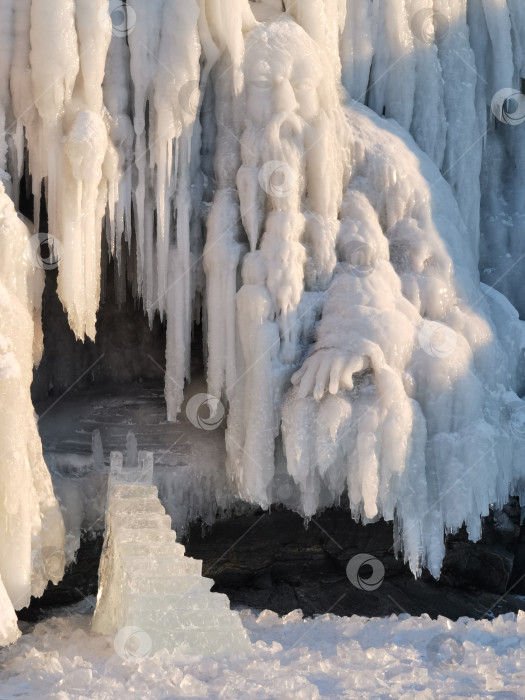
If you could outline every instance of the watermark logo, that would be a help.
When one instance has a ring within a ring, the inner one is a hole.
[[[191,424],[200,429],[209,431],[214,430],[220,426],[223,420],[225,414],[225,410],[221,401],[212,395],[204,393],[199,393],[190,398],[186,406],[186,415]]]
[[[259,172],[259,183],[262,188],[268,195],[279,198],[284,198],[290,196],[294,190],[297,180],[294,170],[286,163],[282,161],[269,161],[262,166]]]
[[[135,28],[137,19],[135,10],[125,3],[118,0],[110,0],[109,6],[102,6],[98,15],[99,22],[105,32],[118,38],[128,36]]]
[[[123,659],[127,661],[140,661],[146,658],[150,655],[152,647],[152,640],[149,634],[140,628],[135,626],[127,626],[120,629],[115,636],[113,644],[116,653]]]
[[[351,584],[356,588],[367,591],[372,591],[378,589],[383,582],[385,575],[385,568],[381,561],[367,553],[359,553],[350,559],[346,568],[346,574]],[[361,569],[365,566],[371,567],[371,575],[363,577]]]
[[[500,412],[501,423],[506,432],[517,438],[525,439],[525,402],[521,400],[517,399],[504,404]]]
[[[376,252],[373,247],[361,241],[351,241],[345,244],[345,256],[350,266],[351,272],[358,277],[365,277],[371,274],[375,268]]]
[[[424,44],[431,45],[435,42],[437,44],[441,43],[447,35],[449,31],[449,21],[443,14],[430,8],[423,8],[414,13],[410,20],[410,28],[414,37]]]
[[[28,242],[27,256],[33,266],[45,270],[52,270],[57,268],[63,255],[63,246],[59,239],[48,233],[38,233],[31,236]]]
[[[525,122],[525,96],[519,90],[512,88],[505,88],[498,91],[493,97],[491,103],[491,108],[494,115],[500,122],[509,125],[518,125]]]
[[[55,547],[44,547],[42,550],[42,557],[45,575],[48,580],[57,581],[63,577],[65,566],[65,554],[63,550]]]
[[[419,342],[422,349],[429,355],[439,359],[445,358],[451,355],[454,351],[456,347],[458,338],[456,332],[449,327],[437,322],[431,321],[424,321],[419,330]]]
[[[178,97],[179,104],[182,110],[191,117],[195,117],[197,115],[199,108],[201,92],[199,82],[194,80],[185,83],[180,89]]]
[[[454,636],[443,633],[437,635],[432,638],[427,646],[426,652],[428,661],[434,666],[442,670],[449,670],[458,666],[462,663],[464,656],[464,648],[461,640]]]

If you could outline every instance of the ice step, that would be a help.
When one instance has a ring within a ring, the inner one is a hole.
[[[111,488],[111,495],[120,498],[129,499],[153,497],[154,498],[158,498],[158,490],[156,486],[143,484],[114,484]]]
[[[121,564],[125,572],[146,571],[150,574],[166,576],[171,579],[183,575],[194,575],[201,576],[202,572],[202,562],[188,557],[172,555],[170,556],[158,556],[136,555],[125,554],[120,557]]]
[[[214,584],[213,580],[198,575],[186,574],[175,577],[167,577],[161,573],[157,574],[149,571],[133,571],[131,572],[125,572],[125,577],[123,583],[126,589],[131,592],[148,594],[147,593],[167,594],[180,593],[180,595],[187,595],[193,592],[209,592]]]
[[[148,617],[153,616],[162,621],[165,611],[176,610],[199,611],[230,611],[230,603],[227,595],[216,593],[209,593],[205,591],[194,591],[187,595],[175,594],[137,594],[126,592],[124,596],[125,605],[130,613],[134,611]]]
[[[151,513],[165,515],[165,509],[157,498],[150,497],[144,498],[125,498],[117,497],[112,499],[107,511],[110,517],[121,514],[143,515]]]
[[[230,610],[218,609],[193,609],[185,610],[178,608],[167,608],[163,611],[146,612],[132,608],[128,612],[128,619],[131,625],[153,627],[168,627],[170,631],[199,630],[243,630],[242,624],[237,613]]]
[[[176,535],[173,530],[148,528],[124,528],[118,530],[118,544],[136,543],[144,545],[148,544],[157,545],[163,545],[176,544]]]
[[[112,515],[109,522],[112,533],[115,533],[121,530],[138,529],[171,529],[171,519],[168,515],[152,513],[150,514],[139,514],[137,515],[125,513],[121,514]]]
[[[150,556],[155,558],[172,557],[181,557],[185,556],[185,548],[180,544],[170,541],[167,543],[153,543],[147,540],[143,542],[121,542],[120,540],[114,544],[121,558]]]

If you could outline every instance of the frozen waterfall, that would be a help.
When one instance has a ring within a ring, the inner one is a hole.
[[[444,551],[444,535],[466,524],[470,538],[480,537],[481,517],[513,495],[525,495],[525,417],[522,337],[525,199],[522,194],[525,131],[525,4],[517,0],[113,0],[0,0],[0,412],[0,595],[18,609],[63,574],[64,528],[45,465],[30,399],[31,369],[42,348],[40,305],[45,265],[39,243],[45,238],[58,265],[58,294],[77,339],[95,338],[106,247],[152,323],[157,314],[166,324],[166,403],[168,420],[177,421],[190,373],[193,324],[203,323],[209,396],[227,412],[226,465],[232,492],[265,508],[280,500],[309,518],[347,493],[354,516],[368,522],[381,517],[396,522],[395,546],[417,575],[425,566],[438,578]],[[22,189],[34,197],[33,232],[16,215]],[[10,611],[0,614],[0,639],[13,640]],[[276,485],[285,479],[293,486],[283,500]]]

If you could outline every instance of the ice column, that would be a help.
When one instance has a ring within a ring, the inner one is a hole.
[[[30,596],[41,596],[49,580],[57,583],[64,573],[64,527],[59,507],[54,495],[50,477],[44,461],[30,394],[34,360],[39,360],[40,344],[34,342],[36,338],[34,317],[38,317],[43,284],[43,272],[38,266],[39,257],[38,238],[30,238],[27,228],[17,216],[12,202],[7,196],[0,181],[0,405],[3,411],[0,426],[0,644],[4,622],[10,628],[9,620],[14,614],[13,609],[20,609],[29,604]]]

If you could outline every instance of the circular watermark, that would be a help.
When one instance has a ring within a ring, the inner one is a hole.
[[[373,247],[361,241],[351,241],[345,244],[345,256],[350,266],[351,272],[355,275],[361,277],[365,277],[369,275],[374,271],[376,258],[377,258],[376,251]]]
[[[178,97],[179,104],[182,110],[191,117],[195,117],[197,114],[199,109],[201,94],[199,81],[193,80],[185,83],[180,89]]]
[[[356,588],[367,591],[372,591],[378,589],[381,585],[385,576],[385,568],[381,561],[375,557],[367,553],[359,553],[350,559],[346,567],[346,574],[351,584]],[[371,572],[369,576],[363,577],[360,572],[363,566],[367,566],[371,568]]]
[[[294,488],[290,480],[281,479],[276,482],[275,487],[275,499],[277,503],[283,503],[289,501],[293,497],[294,493]]]
[[[426,653],[428,661],[434,666],[442,670],[449,670],[458,666],[462,663],[464,656],[464,649],[462,641],[458,638],[452,635],[441,633],[433,637],[427,645]]]
[[[28,241],[28,258],[33,266],[45,270],[49,270],[56,269],[58,266],[63,254],[63,246],[59,239],[48,233],[38,233],[31,236]]]
[[[297,179],[295,172],[288,164],[282,161],[269,161],[262,166],[259,172],[258,180],[261,187],[270,196],[281,198],[287,197],[291,195],[296,185]]]
[[[448,19],[441,13],[431,8],[422,8],[414,13],[410,20],[410,29],[415,38],[421,42],[428,45],[437,44],[441,43],[448,34],[450,25]]]
[[[456,347],[458,338],[457,334],[454,330],[447,326],[438,322],[430,321],[424,321],[419,330],[419,341],[421,348],[429,355],[441,359],[448,357],[453,353]]]
[[[190,398],[186,406],[186,415],[191,424],[197,428],[209,431],[217,429],[221,424],[225,414],[225,410],[221,401],[212,395],[204,393],[199,393]]]
[[[61,579],[64,574],[66,561],[65,560],[65,554],[63,550],[55,547],[44,547],[42,550],[42,558],[45,575],[47,579],[55,581]]]
[[[491,109],[495,117],[501,122],[508,125],[518,125],[525,122],[525,96],[519,90],[512,88],[504,88],[495,93],[491,102]]]
[[[503,405],[500,413],[502,425],[506,432],[517,438],[525,439],[525,402],[521,400],[517,399]]]
[[[149,634],[140,628],[135,626],[127,626],[120,629],[115,636],[113,643],[114,648],[119,657],[127,661],[140,661],[146,658],[150,655],[152,647],[152,640]]]
[[[98,15],[99,23],[105,32],[117,37],[126,37],[132,32],[135,27],[137,19],[135,10],[119,0],[110,0],[109,7],[103,6],[100,9]]]

